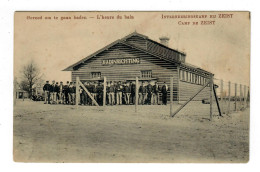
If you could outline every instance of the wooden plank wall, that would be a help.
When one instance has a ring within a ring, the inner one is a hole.
[[[180,86],[179,89],[180,87],[179,95],[180,101],[185,101],[187,100],[193,95],[201,88],[203,87],[202,85],[198,85],[193,83],[183,82],[185,81],[179,81]],[[201,101],[201,100],[206,98],[209,99],[210,93],[210,87],[207,87],[192,100],[197,101]]]
[[[179,77],[178,76],[177,65],[174,65],[152,56],[124,45],[122,44],[118,44],[90,59],[83,65],[77,70],[72,72],[72,81],[76,81],[76,76],[78,76],[82,79],[91,79],[91,72],[101,72],[101,75],[107,77],[107,81],[119,81],[119,80],[123,81],[129,78],[135,78],[136,76],[141,77],[141,70],[152,70],[152,78],[158,78],[158,85],[162,85],[165,81],[169,88],[170,84],[170,77],[173,76],[174,78],[174,83],[173,90],[174,100],[177,100],[178,89],[177,91]],[[104,66],[100,64],[103,59],[131,58],[135,58],[140,57],[140,64],[134,64],[116,65]]]

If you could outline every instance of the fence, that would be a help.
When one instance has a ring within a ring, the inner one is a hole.
[[[189,99],[183,102],[179,102],[178,104],[173,104],[174,97],[173,91],[174,79],[169,77],[170,83],[170,116],[175,117],[178,113],[178,115],[187,114],[203,114],[211,120],[213,116],[221,116],[224,114],[229,114],[235,111],[239,111],[243,110],[249,106],[250,100],[250,94],[248,86],[235,83],[228,81],[224,81],[220,79],[212,78],[213,79],[208,79],[206,83],[199,88],[198,90],[194,90],[194,94],[191,95]],[[80,100],[79,86],[83,88],[96,106],[100,106],[96,101],[95,96],[92,95],[83,84],[77,76],[76,81],[76,106],[77,108]],[[138,96],[139,96],[138,92],[140,84],[137,76],[135,82],[136,83],[135,98],[135,112],[139,111],[138,110]],[[107,94],[106,85],[107,81],[105,76],[102,81],[103,83],[103,101],[102,105],[106,107],[106,98]],[[193,101],[196,103],[191,103],[196,97],[204,97],[199,101]],[[203,96],[201,95],[203,91]]]

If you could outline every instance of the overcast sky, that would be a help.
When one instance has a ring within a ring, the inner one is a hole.
[[[214,14],[218,15],[222,12],[215,13],[211,12],[202,13],[174,12],[141,12],[137,13],[131,12],[98,13],[92,12],[74,12],[42,13],[38,12],[32,13],[20,12],[15,14],[14,47],[14,74],[19,77],[19,72],[22,66],[33,59],[39,66],[46,79],[60,81],[71,80],[71,74],[62,70],[92,53],[102,48],[108,44],[129,34],[136,31],[149,37],[149,38],[159,42],[159,37],[166,36],[170,37],[169,47],[183,51],[187,54],[186,62],[198,66],[215,74],[215,77],[224,80],[249,85],[250,45],[250,22],[248,12],[233,13],[232,18],[219,19],[215,18],[215,25],[179,25],[178,21],[187,22],[206,20],[213,20],[209,18],[205,19],[162,19],[162,14],[166,15],[179,14],[199,14],[207,15]],[[97,15],[116,16],[132,15],[135,19],[97,19]],[[27,16],[36,17],[43,16],[41,17],[49,16],[53,18],[49,20],[42,19],[40,20],[26,19]],[[84,16],[88,19],[73,19],[75,16],[80,17]],[[71,17],[72,19],[61,20],[61,17]],[[59,19],[53,19],[55,15]]]

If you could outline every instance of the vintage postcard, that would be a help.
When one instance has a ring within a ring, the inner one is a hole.
[[[14,90],[13,137],[13,158],[15,162],[76,162],[141,163],[245,163],[249,162],[250,68],[250,11],[234,11],[176,12],[172,11],[134,12],[14,12]]]

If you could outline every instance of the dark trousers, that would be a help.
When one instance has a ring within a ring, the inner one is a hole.
[[[150,93],[152,92],[148,93],[147,98],[147,104],[151,105],[149,104],[151,104],[152,93]]]
[[[167,93],[163,93],[162,96],[162,103],[165,105],[167,105]]]
[[[86,92],[84,92],[80,94],[81,102],[81,104],[87,105],[88,103],[88,97]]]

